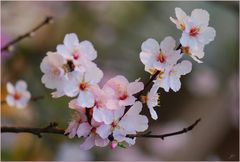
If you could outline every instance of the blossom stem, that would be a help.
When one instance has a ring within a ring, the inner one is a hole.
[[[66,135],[65,132],[65,130],[60,128],[57,128],[58,124],[56,122],[52,122],[47,126],[42,128],[24,127],[15,127],[1,126],[1,133],[30,133],[39,137],[40,138],[43,136],[40,134],[46,133],[53,134]],[[187,127],[182,129],[182,130],[174,132],[164,134],[156,135],[151,134],[151,132],[148,132],[144,134],[130,134],[125,137],[133,138],[137,137],[138,138],[161,138],[163,141],[165,137],[168,137],[178,135],[189,132],[190,131],[194,129],[197,124],[202,120],[199,117],[194,123]]]
[[[52,22],[53,18],[54,17],[49,16],[45,18],[46,19],[30,31],[22,35],[11,41],[1,48],[1,52],[4,51],[11,49],[9,48],[11,47],[22,40],[28,37],[32,37],[35,33],[38,30],[44,26]]]
[[[36,97],[33,97],[29,100],[33,101],[36,101],[44,98],[44,96],[34,96]],[[1,106],[2,105],[7,103],[6,100],[2,100],[1,102]]]

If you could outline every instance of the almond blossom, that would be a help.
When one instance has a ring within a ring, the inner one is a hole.
[[[86,62],[92,61],[97,58],[97,53],[93,46],[91,42],[87,41],[78,42],[80,41],[75,33],[71,33],[66,35],[64,39],[64,44],[58,45],[57,48],[57,52],[67,59],[70,60],[72,60],[74,64],[78,65],[82,65],[87,63]]]
[[[98,83],[99,83],[103,76],[103,72],[93,63],[87,70],[86,72],[75,72],[77,73],[73,76],[72,77],[71,81],[65,86],[64,91],[66,95],[70,97],[74,97],[78,95],[77,101],[79,105],[80,106],[86,108],[84,107],[88,107],[89,108],[94,106],[94,98],[93,93],[90,89]]]
[[[174,92],[176,92],[180,89],[181,85],[180,78],[182,75],[185,75],[191,72],[192,67],[192,63],[189,61],[188,61],[185,60],[180,63],[177,64],[170,68],[164,70],[163,72],[161,71],[157,78],[154,82],[155,85],[161,87],[167,92],[169,92],[170,87]]]
[[[144,87],[143,83],[138,81],[138,80],[129,83],[129,81],[123,76],[119,75],[111,79],[103,86],[103,90],[109,95],[109,99],[106,104],[107,108],[113,110],[118,109],[124,106],[132,105],[136,100],[136,97],[132,96],[135,94],[141,91]]]
[[[21,80],[20,80],[16,83],[15,87],[12,83],[8,82],[6,88],[7,86],[7,90],[8,94],[6,98],[6,101],[9,106],[14,106],[20,109],[26,107],[31,97],[31,95],[29,91],[27,89],[27,83],[25,81]]]
[[[80,148],[84,150],[88,150],[92,148],[94,146],[104,147],[108,145],[109,141],[107,138],[103,138],[99,136],[96,130],[97,130],[100,125],[101,127],[101,123],[95,122],[97,121],[92,120],[91,122],[91,126],[88,122],[85,122],[79,125],[77,132],[78,137],[85,137],[85,138],[84,142],[80,145]]]
[[[169,66],[171,66],[177,62],[181,57],[180,52],[182,51],[178,50],[175,50],[176,43],[174,39],[171,37],[169,36],[165,38],[164,39],[160,44],[155,40],[151,38],[149,39],[148,39],[142,43],[140,57],[141,61],[145,66],[145,70],[152,69],[163,70]]]
[[[121,109],[115,110],[114,117],[112,123],[112,124],[107,125],[105,124],[98,127],[97,132],[102,138],[107,138],[112,132],[113,138],[114,140],[118,142],[125,142],[129,144],[129,145],[133,145],[135,142],[135,138],[131,138],[127,137],[127,134],[136,134],[137,132],[141,132],[145,131],[148,127],[148,120],[146,116],[138,114],[142,111],[142,106],[141,102],[137,101],[133,105],[127,112],[122,118],[122,116],[124,112],[124,109]]]
[[[202,47],[214,40],[216,33],[215,29],[211,27],[207,26],[209,25],[209,14],[206,10],[200,9],[194,9],[191,14],[191,16],[186,16],[185,12],[180,9],[181,8],[176,8],[175,10],[177,18],[178,19],[169,18],[178,26],[176,27],[182,26],[180,28],[183,32],[179,42],[183,45],[182,46],[191,48],[195,50],[204,48]]]
[[[157,92],[159,88],[159,86],[158,86],[155,84],[154,84],[148,93],[147,96],[141,96],[141,101],[144,103],[146,103],[149,109],[151,116],[154,120],[157,120],[158,118],[158,116],[155,110],[154,111],[154,107],[159,106],[160,98],[159,94]]]

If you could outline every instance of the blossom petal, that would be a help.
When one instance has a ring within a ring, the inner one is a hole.
[[[166,36],[162,42],[161,40],[160,46],[161,50],[167,54],[169,50],[170,51],[173,50],[175,48],[176,44],[176,42],[173,37],[169,36],[167,38]]]
[[[87,137],[84,142],[80,145],[80,149],[84,150],[88,150],[92,148],[95,144],[95,140],[93,136],[91,135]]]
[[[11,94],[15,94],[15,88],[12,83],[8,82],[7,81],[7,85],[6,85],[8,93]]]
[[[94,97],[92,93],[88,91],[80,91],[79,95],[77,99],[78,104],[82,107],[89,107],[87,108],[93,107],[94,103]]]
[[[159,49],[159,47],[160,49],[159,44],[155,39],[150,38],[148,39],[142,43],[141,48],[143,52],[147,52],[153,54],[158,54],[160,52]]]
[[[75,47],[74,46],[78,45],[79,41],[77,35],[74,33],[69,33],[71,34],[66,34],[65,38],[64,39],[64,44],[67,48],[71,49]]]
[[[9,95],[6,97],[6,101],[9,106],[14,106],[15,105],[15,101],[13,97],[14,96]]]
[[[204,44],[207,44],[214,40],[215,36],[216,36],[216,32],[214,28],[210,27],[208,27],[198,36],[200,37],[198,37],[200,42]]]
[[[100,125],[97,129],[96,131],[99,135],[100,136],[105,139],[111,134],[111,125],[110,125],[102,124],[104,125]]]
[[[144,88],[144,84],[141,82],[131,82],[130,84],[129,82],[128,89],[127,90],[130,95],[136,94],[137,93],[143,90]]]
[[[78,138],[79,137],[84,137],[88,136],[90,132],[92,127],[88,124],[90,123],[84,122],[86,123],[81,123],[78,128],[77,131]]]
[[[27,89],[27,85],[25,81],[21,80],[19,80],[18,82],[17,80],[16,86],[16,90],[19,92],[25,91]]]
[[[94,60],[94,58],[95,60],[97,56],[97,52],[94,48],[91,42],[87,41],[82,41],[81,43],[80,41],[79,48],[80,53],[84,54],[85,58],[86,58],[90,61]]]
[[[178,8],[175,8],[175,13],[178,20],[181,20],[187,17],[186,13],[180,8],[176,7]]]
[[[209,18],[209,14],[206,10],[200,9],[194,9],[191,14],[191,18],[193,18],[198,24],[199,25],[206,27],[208,26]]]
[[[96,136],[95,139],[95,145],[100,147],[104,147],[108,145],[109,141],[108,139],[103,139],[99,137],[101,136]]]

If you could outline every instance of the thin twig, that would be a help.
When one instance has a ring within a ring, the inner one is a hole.
[[[2,126],[1,129],[1,133],[30,133],[34,135],[36,135],[40,138],[43,136],[40,134],[47,133],[52,134],[67,135],[63,133],[65,132],[65,130],[60,128],[57,128],[57,123],[53,122],[46,127],[42,128],[20,127],[14,127]],[[164,134],[156,135],[152,135],[151,132],[148,132],[144,134],[130,134],[125,137],[133,138],[137,137],[138,138],[161,138],[163,141],[165,137],[168,137],[178,135],[189,132],[190,131],[195,128],[195,126],[199,123],[201,119],[197,119],[193,124],[179,131]]]
[[[36,101],[44,98],[44,96],[33,96],[35,97],[31,97],[30,101]],[[1,102],[1,106],[2,105],[7,103],[6,100],[2,100]]]
[[[164,134],[158,135],[149,134],[149,132],[145,134],[127,135],[127,137],[132,138],[136,137],[141,138],[161,138],[163,141],[165,137],[168,137],[178,135],[189,132],[190,131],[202,120],[200,118],[198,119],[191,125],[187,127],[182,129],[182,130],[174,132]]]
[[[40,134],[44,133],[59,134],[64,135],[65,130],[64,129],[56,128],[58,124],[54,122],[51,123],[47,126],[43,128],[38,128],[22,127],[14,127],[2,126],[1,129],[1,133],[30,133],[36,135],[40,138],[43,136]]]
[[[33,36],[37,30],[38,30],[44,26],[50,23],[53,19],[53,17],[49,16],[48,17],[47,16],[43,22],[42,22],[37,26],[30,31],[22,35],[11,41],[1,48],[1,52],[4,51],[8,50],[10,47],[19,42],[25,38]]]

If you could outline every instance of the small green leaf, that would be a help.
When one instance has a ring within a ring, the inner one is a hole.
[[[122,145],[124,144],[118,143],[118,147],[122,148],[126,148],[126,146]]]

